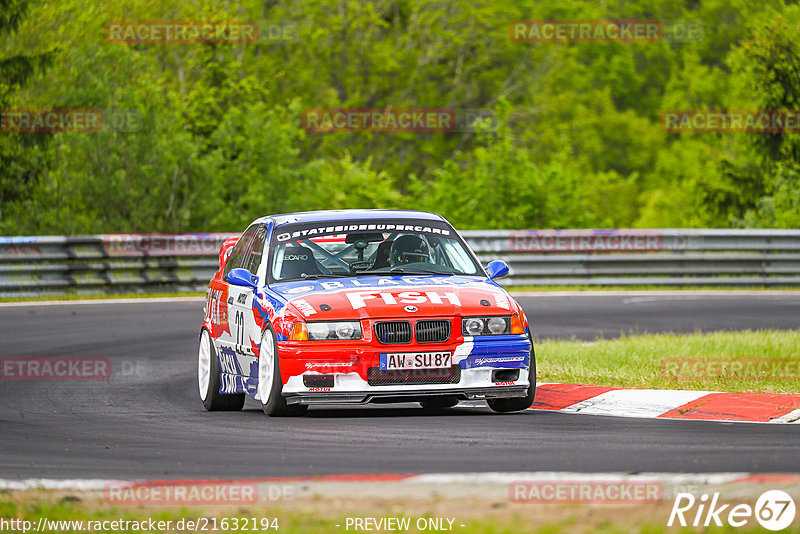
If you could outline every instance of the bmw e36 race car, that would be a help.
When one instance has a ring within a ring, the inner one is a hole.
[[[494,280],[509,273],[507,263],[495,259],[484,269],[458,232],[441,216],[424,212],[389,210],[344,210],[287,214],[263,217],[253,222],[238,239],[227,240],[221,247],[219,267],[208,288],[198,354],[198,378],[200,397],[207,410],[241,410],[247,394],[257,399],[267,415],[302,415],[309,405],[417,402],[429,410],[455,406],[460,400],[485,400],[496,413],[528,409],[534,400],[536,371],[532,335],[523,309]]]

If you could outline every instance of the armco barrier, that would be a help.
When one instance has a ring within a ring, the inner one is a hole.
[[[19,296],[73,292],[80,293],[177,291],[199,291],[204,289],[218,266],[218,251],[224,239],[237,234],[189,234],[173,235],[151,234],[109,234],[103,235],[70,237],[56,236],[0,237],[0,296]]]
[[[518,230],[464,231],[462,235],[484,263],[494,259],[504,259],[511,267],[511,276],[500,281],[505,285],[699,285],[783,286],[800,285],[800,230],[703,230],[664,229],[658,230]],[[172,235],[148,234],[101,235],[72,237],[56,236],[0,237],[0,296],[19,296],[73,292],[80,293],[171,291],[204,290],[218,263],[217,253],[223,240],[236,234],[213,233]]]

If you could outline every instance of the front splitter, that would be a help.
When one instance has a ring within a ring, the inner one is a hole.
[[[461,400],[484,400],[502,398],[519,398],[527,395],[528,385],[485,388],[458,388],[414,391],[402,390],[371,391],[365,392],[304,392],[285,395],[287,404],[292,405],[350,404],[361,405],[372,403],[393,402],[416,402],[434,397],[455,397]]]

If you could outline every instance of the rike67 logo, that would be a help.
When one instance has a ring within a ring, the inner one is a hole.
[[[707,527],[713,524],[722,528],[724,522],[733,527],[752,526],[753,519],[764,528],[771,531],[780,531],[791,525],[794,520],[796,512],[795,502],[789,494],[780,490],[769,490],[760,495],[753,508],[747,504],[719,504],[719,493],[714,493],[709,501],[709,494],[703,494],[698,500],[691,493],[678,493],[669,518],[667,526],[672,526],[676,523],[684,527],[690,525],[696,527],[700,526]]]

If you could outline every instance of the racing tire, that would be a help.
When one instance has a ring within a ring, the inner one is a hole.
[[[198,384],[200,395],[204,408],[208,411],[238,411],[243,408],[245,400],[245,393],[237,394],[220,394],[220,364],[208,331],[204,328],[201,333],[198,354]]]
[[[453,396],[441,396],[439,397],[432,397],[428,399],[420,401],[422,408],[427,411],[437,411],[442,410],[456,406],[460,400]]]
[[[282,385],[276,339],[271,325],[267,324],[262,333],[262,338],[259,352],[258,371],[258,393],[263,412],[271,417],[291,416],[299,416],[306,413],[308,406],[302,405],[287,405],[285,398],[282,394]]]
[[[531,346],[529,372],[529,386],[527,395],[524,397],[510,398],[490,399],[486,401],[493,412],[502,413],[507,413],[525,410],[531,407],[534,401],[536,385],[536,372],[535,353],[531,336]]]

